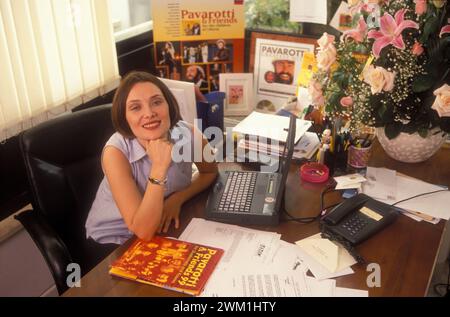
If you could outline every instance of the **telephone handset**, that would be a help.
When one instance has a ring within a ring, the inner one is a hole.
[[[330,235],[337,236],[344,239],[354,245],[358,244],[365,240],[391,223],[396,219],[397,213],[393,207],[389,205],[373,199],[365,194],[359,194],[351,198],[347,199],[339,205],[334,208],[329,214],[322,218],[321,223],[322,231]]]

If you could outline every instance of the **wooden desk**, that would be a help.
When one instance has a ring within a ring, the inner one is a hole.
[[[369,290],[369,296],[426,296],[445,225],[445,220],[436,225],[423,222],[417,222],[405,216],[400,216],[396,222],[358,247],[358,251],[364,256],[368,263],[378,263],[381,268],[381,287],[368,289],[366,279],[371,272],[366,272],[366,266],[354,265],[355,274],[336,278],[337,286]],[[68,290],[64,296],[178,296],[182,294],[143,284],[112,277],[107,272],[112,262],[124,252],[131,242],[131,240],[119,248],[81,279],[82,287]],[[428,182],[450,186],[450,149],[442,149],[436,155],[426,162],[417,164],[404,164],[393,160],[386,156],[378,143],[375,143],[371,166],[379,167],[383,166]],[[295,217],[315,216],[319,211],[320,193],[324,185],[303,184],[298,175],[298,165],[292,165],[287,182],[285,208]],[[304,224],[282,221],[278,227],[251,227],[253,228],[281,233],[283,240],[293,243],[319,232],[318,223]],[[208,192],[199,195],[184,205],[180,220],[180,229],[169,232],[168,236],[178,237],[183,231],[193,217],[203,217]],[[338,193],[326,197],[325,205],[330,205],[341,200]],[[220,169],[241,169],[238,164],[221,164]]]

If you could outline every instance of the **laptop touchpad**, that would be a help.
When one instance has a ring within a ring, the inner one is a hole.
[[[268,186],[264,185],[258,185],[257,188],[256,194],[261,195],[262,195],[266,193],[266,187]]]

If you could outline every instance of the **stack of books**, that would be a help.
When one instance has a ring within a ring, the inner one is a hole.
[[[239,139],[237,145],[238,149],[243,149],[245,154],[243,158],[252,161],[252,157],[264,162],[273,162],[272,158],[278,158],[283,156],[289,120],[288,117],[279,115],[254,112],[233,128],[233,131]],[[296,144],[293,155],[294,160],[310,159],[315,153],[320,146],[320,142],[319,137],[314,133],[306,132],[313,124],[309,121],[297,119],[295,142]],[[243,156],[238,150],[238,157]]]
[[[289,125],[289,117],[272,114],[261,113],[257,112],[253,112],[233,128],[233,133],[240,135],[251,135],[263,138],[274,140],[281,142],[285,142],[287,137]],[[297,143],[307,130],[312,126],[312,122],[304,120],[298,119],[296,121],[296,126],[295,143]]]

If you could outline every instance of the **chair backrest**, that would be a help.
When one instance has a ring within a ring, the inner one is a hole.
[[[101,168],[101,154],[105,143],[114,132],[111,119],[111,105],[104,105],[60,116],[26,131],[20,137],[21,149],[27,171],[32,197],[33,209],[40,213],[48,222],[65,243],[75,262],[83,264],[87,261],[85,252],[86,246],[85,223],[89,209],[94,199],[98,187],[103,176]]]
[[[178,103],[180,108],[180,113],[183,120],[193,125],[194,121],[197,117],[197,111],[195,93],[195,87],[193,83],[181,81],[172,80],[163,78],[158,78],[170,89]]]

